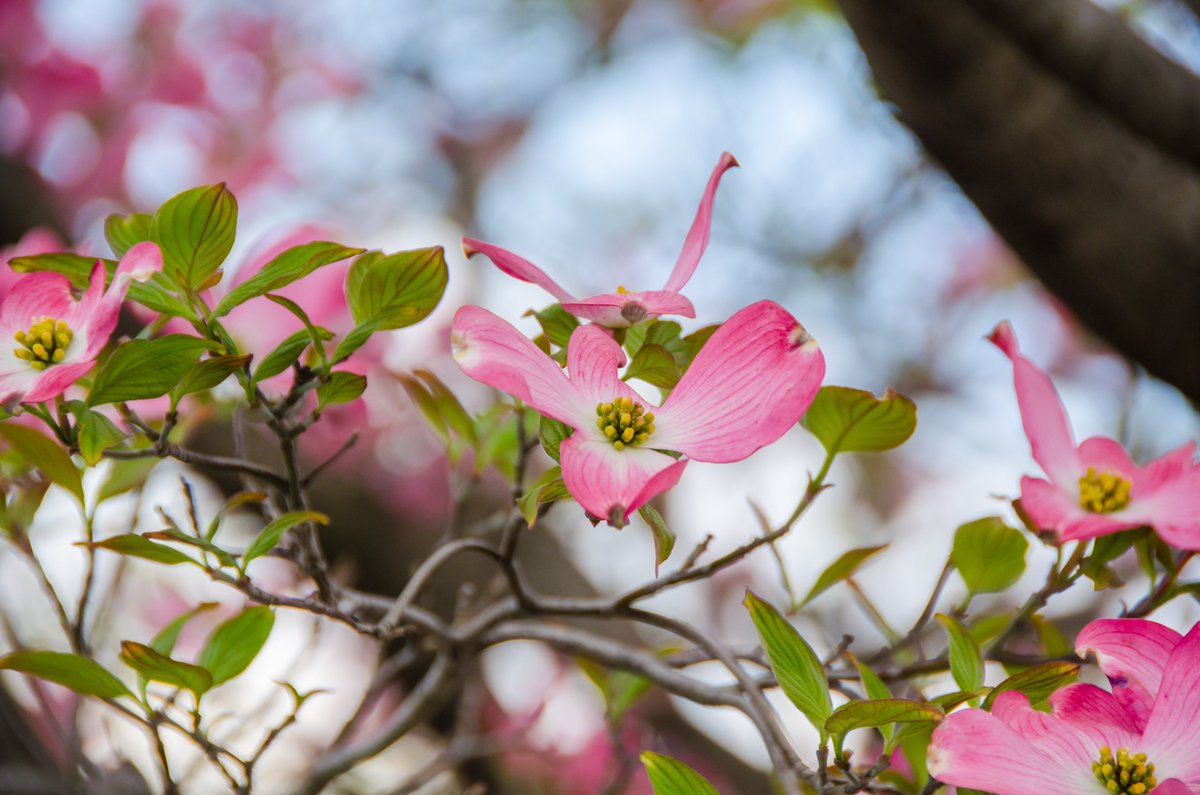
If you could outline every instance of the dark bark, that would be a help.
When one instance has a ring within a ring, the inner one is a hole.
[[[886,97],[898,106],[899,115],[1034,273],[1100,337],[1196,401],[1200,401],[1200,184],[1196,106],[1200,101],[1200,81],[1153,51],[1117,17],[1079,0],[838,0]]]

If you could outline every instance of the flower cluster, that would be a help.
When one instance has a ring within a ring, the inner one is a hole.
[[[1026,696],[1013,690],[998,695],[990,713],[974,707],[953,713],[935,730],[928,754],[929,772],[943,782],[1002,795],[1037,792],[1049,795],[1077,795],[1109,793],[1191,795],[1200,791],[1200,676],[1200,623],[1184,636],[1156,622],[1140,619],[1102,619],[1090,622],[1076,638],[1077,654],[1092,653],[1111,684],[1111,692],[1090,684],[1071,684],[1056,691],[1050,698],[1051,714],[1034,709]]]
[[[612,294],[577,300],[529,263],[501,249],[470,239],[463,241],[467,253],[486,252],[505,273],[542,286],[562,301],[565,310],[595,323],[574,329],[567,346],[567,374],[555,361],[508,322],[479,307],[462,307],[455,316],[452,332],[454,358],[468,376],[510,394],[545,415],[568,425],[574,432],[560,447],[565,487],[590,515],[622,527],[629,513],[676,484],[689,459],[721,463],[738,461],[776,440],[798,421],[818,392],[824,373],[824,360],[816,342],[793,316],[775,302],[763,300],[739,311],[712,334],[660,407],[650,403],[617,375],[628,359],[608,328],[627,327],[668,312],[693,317],[692,303],[678,293],[692,274],[708,241],[713,201],[721,175],[737,162],[726,152],[714,169],[676,267],[663,291]]]

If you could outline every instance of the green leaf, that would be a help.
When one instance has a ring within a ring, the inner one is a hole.
[[[700,329],[682,338],[682,342],[687,346],[682,354],[676,353],[675,358],[684,372],[689,368],[696,356],[714,333],[720,328],[720,324],[714,324]]]
[[[81,504],[85,501],[80,473],[66,451],[54,440],[29,427],[5,423],[0,425],[0,436],[27,462],[37,469],[48,479],[73,494]]]
[[[518,500],[518,507],[527,524],[532,528],[536,522],[541,506],[569,496],[561,477],[561,469],[557,467],[552,467],[542,474]]]
[[[10,654],[0,658],[0,668],[24,673],[40,679],[61,685],[79,694],[104,699],[113,699],[123,696],[133,697],[132,693],[117,677],[89,658],[74,654],[48,651],[27,651]]]
[[[968,691],[975,691],[982,687],[984,678],[984,663],[980,649],[965,626],[952,616],[937,613],[936,618],[946,630],[949,638],[949,655],[952,675],[961,690]]]
[[[833,735],[844,735],[853,729],[881,727],[896,723],[913,723],[931,721],[939,721],[945,716],[935,707],[906,699],[894,698],[878,700],[851,701],[837,708],[826,721],[824,728]]]
[[[1015,583],[1025,570],[1025,557],[1029,543],[1021,532],[1008,526],[998,517],[993,516],[980,519],[960,526],[955,533],[951,559],[972,594],[1003,591]]]
[[[642,752],[641,758],[651,782],[655,795],[720,795],[715,787],[689,766],[669,756],[650,752]]]
[[[154,339],[137,339],[124,343],[114,351],[98,372],[87,400],[89,406],[163,396],[189,372],[202,352],[213,347],[214,343],[200,338],[182,334],[173,334]]]
[[[803,424],[818,438],[829,453],[881,451],[896,448],[911,436],[916,426],[916,406],[910,399],[889,389],[881,400],[867,391],[838,386],[826,386],[821,389],[804,416]]]
[[[217,627],[209,638],[198,659],[199,665],[211,673],[214,686],[240,675],[257,656],[269,637],[275,618],[272,609],[262,605],[248,608]]]
[[[990,710],[996,698],[1000,693],[1014,690],[1024,693],[1034,705],[1045,701],[1055,691],[1073,681],[1080,670],[1080,664],[1065,662],[1051,662],[1035,666],[1010,676],[994,688],[984,701],[983,708]]]
[[[430,248],[399,252],[388,255],[375,251],[362,254],[349,270],[346,286],[346,297],[355,322],[361,324],[371,320],[379,321],[379,329],[395,329],[409,326],[421,320],[431,313],[441,299],[448,281],[448,272],[442,247],[436,246]]]
[[[892,695],[888,687],[872,670],[852,655],[849,655],[858,670],[865,695],[868,699],[876,701],[891,699]],[[885,723],[878,726],[886,745],[891,742],[895,729],[891,723]]]
[[[577,318],[564,310],[560,304],[553,304],[545,309],[532,312],[543,330],[548,340],[555,346],[561,348],[567,347],[571,334],[581,324]]]
[[[807,604],[818,595],[837,583],[854,574],[861,565],[876,554],[886,549],[887,545],[876,546],[849,550],[827,567],[819,577],[801,603],[801,606]]]
[[[317,415],[326,405],[349,403],[360,397],[367,387],[367,380],[365,376],[345,371],[338,371],[331,374],[329,380],[320,384],[316,390],[318,400]]]
[[[327,329],[314,325],[305,310],[292,300],[278,294],[267,294],[266,298],[276,304],[283,307],[301,321],[308,333],[323,370],[327,365],[323,341],[330,339],[335,335]]]
[[[1055,624],[1040,615],[1036,614],[1029,618],[1036,631],[1046,656],[1051,657],[1065,657],[1074,653],[1073,645]]]
[[[416,369],[415,373],[424,383],[445,425],[471,444],[476,444],[478,440],[474,421],[451,390],[431,371],[424,369]]]
[[[669,557],[676,543],[676,535],[671,529],[656,509],[648,503],[638,508],[638,513],[651,529],[653,534],[655,549],[655,576],[657,576],[659,568]]]
[[[210,390],[221,384],[231,375],[249,363],[251,355],[218,355],[201,360],[191,368],[171,391],[172,402],[177,403],[184,395]]]
[[[173,619],[170,623],[157,633],[151,642],[150,647],[161,654],[169,656],[173,651],[179,636],[186,624],[193,618],[201,613],[220,607],[218,602],[203,602]]]
[[[149,214],[135,213],[125,216],[113,213],[105,219],[104,230],[105,237],[117,258],[121,257],[131,248],[139,243],[150,240],[150,234],[152,218]]]
[[[287,513],[266,525],[242,556],[242,571],[244,572],[247,565],[253,560],[266,554],[275,548],[286,531],[296,526],[309,522],[328,524],[329,520],[327,516],[321,513],[309,511]]]
[[[204,668],[174,659],[157,651],[149,646],[131,641],[122,641],[119,659],[147,680],[160,682],[191,691],[198,697],[208,691],[214,685],[212,675]]]
[[[1115,587],[1121,584],[1120,579],[1109,569],[1108,564],[1114,561],[1136,544],[1152,535],[1150,528],[1137,528],[1099,537],[1094,540],[1091,551],[1084,560],[1081,567],[1084,575],[1094,582],[1096,591],[1109,587]]]
[[[158,457],[145,457],[147,458],[111,461],[110,475],[101,487],[97,500],[101,502],[114,496],[125,493],[144,484],[150,472],[159,462]]]
[[[229,292],[217,305],[213,311],[214,318],[223,316],[239,305],[250,299],[279,289],[306,276],[322,267],[362,253],[364,249],[346,247],[334,242],[318,241],[296,246],[285,250],[265,265],[254,275]]]
[[[196,562],[180,550],[155,542],[137,534],[124,534],[89,544],[83,541],[84,545],[113,552],[122,555],[144,559],[168,565],[173,565]]]
[[[161,247],[164,259],[164,272],[189,288],[198,289],[205,285],[217,271],[233,246],[237,219],[237,203],[232,193],[222,184],[196,188],[184,192],[165,202],[153,216],[149,237]]]
[[[67,402],[67,406],[76,419],[76,434],[75,441],[81,455],[89,467],[98,463],[102,456],[103,451],[118,444],[129,436],[107,417],[100,413],[91,411],[82,401],[73,400]]]
[[[748,590],[743,604],[749,611],[778,682],[784,693],[820,733],[822,746],[828,738],[825,722],[833,711],[827,676],[819,659],[805,640],[779,613],[774,607]]]
[[[560,448],[563,441],[571,436],[573,429],[569,426],[555,419],[541,415],[539,429],[539,439],[544,450],[556,463],[560,461]]]
[[[638,351],[626,369],[622,379],[627,381],[636,378],[659,388],[670,389],[676,385],[681,375],[680,367],[667,349],[656,343],[646,342]]]
[[[293,365],[304,351],[312,342],[309,332],[305,329],[292,334],[283,341],[259,363],[253,374],[252,380],[256,384],[281,373]]]
[[[142,537],[148,539],[174,541],[206,551],[216,556],[222,565],[232,567],[237,566],[236,561],[229,553],[218,547],[209,540],[190,535],[177,528],[168,528],[164,530],[144,533]]]
[[[330,360],[330,367],[347,359],[367,342],[374,333],[380,329],[380,322],[376,320],[369,320],[358,325],[342,338],[334,350]]]

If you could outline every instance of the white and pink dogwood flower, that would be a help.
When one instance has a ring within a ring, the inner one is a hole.
[[[678,315],[690,318],[696,317],[692,302],[680,293],[693,274],[709,241],[714,197],[722,175],[729,169],[738,165],[732,154],[724,152],[709,179],[699,207],[675,266],[662,290],[630,292],[618,287],[617,292],[582,298],[576,298],[532,263],[502,248],[471,238],[463,238],[464,253],[469,257],[478,252],[489,257],[501,271],[518,279],[540,286],[560,301],[564,310],[576,316],[610,328],[623,328],[660,315]]]
[[[1200,468],[1194,461],[1196,445],[1192,442],[1139,467],[1116,440],[1094,436],[1076,446],[1064,407],[1049,377],[1020,352],[1011,326],[1006,322],[999,324],[988,338],[1012,360],[1017,398],[1024,428],[1034,457],[1049,479],[1022,477],[1020,506],[1038,528],[1055,531],[1062,541],[1082,540],[1143,526],[1150,526],[1170,545],[1183,549],[1200,550]]]
[[[157,245],[145,241],[129,249],[122,258],[106,291],[106,269],[100,261],[93,267],[88,288],[79,300],[75,299],[70,281],[62,275],[42,272],[26,276],[17,281],[0,303],[0,403],[7,405],[42,402],[58,396],[91,368],[116,326],[120,309],[131,280],[144,281],[162,269],[162,255]]]
[[[688,459],[718,463],[738,461],[779,438],[800,419],[819,389],[824,373],[824,358],[817,344],[796,319],[776,303],[764,300],[738,311],[712,335],[661,407],[649,403],[617,376],[626,359],[624,351],[604,329],[591,325],[576,328],[568,343],[568,374],[512,325],[482,308],[467,305],[458,311],[451,326],[454,357],[467,376],[515,396],[537,410],[574,428],[574,434],[561,444],[561,462],[565,487],[589,514],[623,527],[629,513],[676,484]],[[678,461],[662,450],[683,454]]]
[[[1077,654],[1093,653],[1111,684],[1112,692],[1081,682],[1061,688],[1050,697],[1051,714],[1035,710],[1024,695],[1013,690],[998,695],[990,713],[973,707],[952,713],[935,730],[928,752],[929,772],[944,783],[1004,795],[1077,795],[1123,793],[1130,795],[1197,795],[1200,791],[1200,644],[1200,623],[1185,636],[1155,622],[1142,619],[1099,619],[1088,624],[1076,638]]]

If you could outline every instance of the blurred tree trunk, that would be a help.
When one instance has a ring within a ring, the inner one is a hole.
[[[1086,325],[1128,357],[1200,403],[1200,78],[1155,50],[1118,17],[1084,0],[837,0],[864,51],[884,96],[896,104],[899,116],[1027,265]]]

